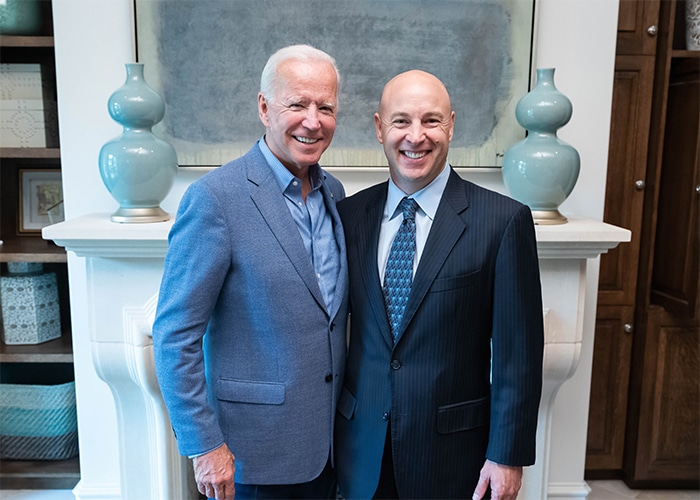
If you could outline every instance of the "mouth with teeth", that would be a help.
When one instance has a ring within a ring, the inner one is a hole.
[[[408,151],[404,150],[400,152],[405,156],[410,159],[419,159],[423,157],[429,153],[426,151],[416,152],[418,151]]]
[[[314,144],[320,140],[321,139],[314,139],[306,137],[298,136],[293,136],[295,140],[303,144]]]

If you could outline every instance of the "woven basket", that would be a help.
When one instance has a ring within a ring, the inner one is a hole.
[[[51,385],[0,384],[0,459],[27,460],[57,460],[70,458],[78,455],[78,443],[75,383],[69,382],[63,384]]]

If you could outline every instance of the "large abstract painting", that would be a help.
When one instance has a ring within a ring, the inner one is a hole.
[[[457,167],[499,167],[504,150],[524,137],[524,131],[517,123],[513,114],[518,99],[528,91],[530,79],[534,0],[135,0],[137,59],[145,64],[146,79],[166,100],[166,118],[153,130],[175,147],[180,165],[217,166],[246,152],[265,131],[256,113],[260,74],[269,55],[287,44],[308,43],[335,56],[342,78],[338,123],[333,143],[322,159],[323,166],[383,166],[387,164],[374,131],[373,117],[384,84],[396,74],[409,69],[421,69],[437,75],[447,86],[456,115],[455,133],[450,151],[450,162]]]

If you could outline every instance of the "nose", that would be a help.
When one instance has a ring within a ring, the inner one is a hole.
[[[415,123],[415,122],[410,125],[406,131],[406,140],[413,144],[421,142],[424,138],[425,135],[425,131],[422,124],[419,122]]]
[[[307,108],[305,117],[302,123],[304,127],[310,130],[316,130],[320,128],[320,121],[319,112],[318,108],[314,105]]]

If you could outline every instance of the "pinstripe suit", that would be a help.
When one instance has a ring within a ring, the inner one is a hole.
[[[373,186],[341,202],[338,206],[345,230],[350,278],[351,332],[345,379],[336,420],[336,457],[341,493],[347,498],[370,498],[376,490],[389,419],[397,488],[401,498],[470,498],[478,481],[479,472],[486,459],[505,465],[531,465],[535,459],[535,435],[542,377],[543,330],[541,294],[534,228],[529,208],[516,201],[465,181],[452,170],[419,263],[396,345],[392,340],[377,270],[377,243],[388,183]]]

